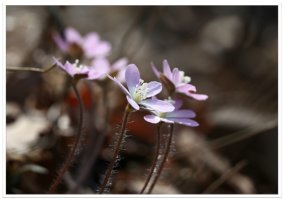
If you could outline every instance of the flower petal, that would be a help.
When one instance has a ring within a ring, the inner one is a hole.
[[[100,40],[99,35],[95,32],[93,32],[88,34],[84,37],[83,46],[82,44],[84,52],[87,58],[90,58],[95,57],[94,51],[95,52]]]
[[[121,81],[118,81],[115,77],[111,77],[111,76],[107,74],[107,75],[110,79],[114,81],[114,83],[118,85],[125,95],[130,96],[130,94],[126,88],[119,82]]]
[[[125,73],[125,80],[129,91],[131,95],[132,96],[135,90],[135,88],[139,83],[140,78],[140,74],[138,69],[136,65],[135,64],[132,64],[128,65],[126,70]]]
[[[156,99],[147,99],[142,101],[138,104],[140,104],[146,107],[146,109],[153,110],[160,112],[170,112],[174,110],[174,106],[171,103],[164,101]]]
[[[62,52],[66,53],[68,49],[68,45],[62,38],[59,34],[55,34],[53,37],[53,39]]]
[[[93,60],[91,66],[92,64],[91,69],[97,70],[95,71],[100,71],[102,73],[109,73],[110,71],[110,64],[108,60],[104,58],[97,58]]]
[[[148,89],[147,94],[146,98],[147,96],[147,98],[150,97],[154,96],[161,92],[162,90],[162,84],[158,82],[154,81],[152,81],[148,83],[147,86],[147,91]]]
[[[83,40],[80,34],[76,29],[70,27],[66,29],[65,32],[66,41],[70,44],[71,43],[75,43],[81,46],[83,41]]]
[[[126,95],[127,100],[132,107],[137,110],[141,109],[140,108],[139,106],[131,97],[127,95],[127,97]]]
[[[166,123],[170,123],[173,124],[175,122],[166,118],[160,118],[160,120]]]
[[[104,57],[108,55],[110,53],[111,49],[112,48],[110,43],[106,41],[103,41],[99,43],[94,50],[93,55],[96,56],[100,57]]]
[[[189,126],[192,127],[196,127],[200,125],[195,121],[190,119],[180,118],[167,118],[168,120],[173,121],[176,123],[183,125]]]
[[[183,101],[180,99],[174,99],[174,104],[175,110],[179,110],[182,106],[183,105]]]
[[[172,74],[169,64],[167,60],[164,60],[163,63],[163,74],[170,80],[172,80]]]
[[[185,109],[181,110],[177,110],[169,113],[167,113],[167,117],[172,118],[193,118],[197,115],[191,110]]]
[[[173,74],[172,77],[173,75],[172,81],[174,84],[175,85],[179,84],[181,80],[180,79],[180,74],[178,68],[174,68],[173,70]]]
[[[121,58],[119,59],[115,62],[112,64],[111,69],[113,71],[118,71],[122,69],[127,66],[128,60],[127,58]]]
[[[191,97],[196,100],[203,101],[207,99],[208,97],[208,95],[203,94],[189,93],[191,92],[185,94],[190,97]]]
[[[160,73],[152,62],[151,61],[151,66],[153,71],[156,76],[156,77],[160,79]]]
[[[125,81],[125,73],[126,69],[124,68],[119,71],[118,72],[116,76],[116,77],[120,82],[124,83]]]
[[[100,78],[104,76],[105,78],[106,73],[99,72],[95,70],[89,70],[88,77],[87,78],[88,80],[92,80]]]
[[[66,61],[65,65],[64,63],[65,69],[65,71],[72,76],[73,76],[77,73],[76,66],[75,68],[74,64],[72,64],[68,61]]]
[[[196,92],[196,87],[194,85],[190,84],[183,84],[178,86],[177,85],[176,89],[178,92],[183,93],[188,93],[190,91]]]
[[[54,57],[53,56],[53,60],[55,63],[56,64],[63,70],[66,71],[66,67],[60,62],[59,63],[59,59],[58,59]]]
[[[146,115],[145,117],[144,115],[144,120],[151,123],[156,124],[160,122],[161,121],[160,117],[153,115]]]

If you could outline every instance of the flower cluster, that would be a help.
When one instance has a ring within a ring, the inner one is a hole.
[[[63,65],[58,59],[54,58],[54,61],[57,66],[68,74],[71,78],[75,80],[72,84],[75,92],[80,103],[80,120],[79,131],[75,143],[71,152],[63,165],[61,173],[49,190],[53,192],[62,179],[71,163],[76,151],[81,136],[83,119],[83,106],[78,92],[74,83],[81,79],[94,80],[99,81],[104,80],[115,83],[121,89],[125,96],[128,103],[126,107],[122,123],[121,128],[112,159],[106,172],[98,193],[103,193],[110,184],[110,179],[121,150],[130,112],[143,110],[149,112],[144,117],[145,121],[154,124],[164,123],[171,124],[167,143],[165,146],[165,151],[160,162],[156,159],[146,181],[141,193],[143,193],[153,175],[154,169],[158,169],[157,176],[155,176],[148,193],[152,190],[166,161],[171,146],[173,131],[173,124],[179,124],[191,127],[195,127],[199,125],[193,118],[197,115],[192,110],[182,108],[183,102],[181,98],[187,97],[200,101],[205,100],[209,97],[204,94],[198,94],[195,86],[191,84],[191,78],[182,71],[177,68],[171,69],[167,60],[163,60],[163,72],[159,72],[156,67],[152,64],[152,69],[154,73],[161,82],[155,81],[145,82],[141,77],[138,68],[135,64],[128,64],[127,58],[121,58],[112,63],[107,58],[111,51],[111,46],[109,42],[100,39],[99,35],[94,32],[89,33],[83,37],[74,28],[67,28],[62,36],[58,34],[54,35],[54,40],[62,52],[69,58],[77,59],[73,62],[66,61]],[[163,91],[163,85],[170,95],[163,100],[156,98]],[[99,146],[103,143],[104,133],[97,137]],[[80,64],[78,58],[88,62],[88,65]],[[161,126],[158,126],[158,137],[161,133]],[[159,156],[159,144],[158,146],[156,158]],[[102,86],[106,83],[105,81],[98,85]],[[179,98],[177,94],[182,94]],[[157,141],[160,145],[162,141]],[[106,95],[102,95],[106,98]]]
[[[158,82],[153,81],[146,83],[140,78],[140,74],[138,69],[136,65],[130,64],[127,68],[125,72],[125,78],[128,90],[115,78],[109,76],[121,89],[124,93],[128,102],[135,110],[139,110],[141,106],[152,113],[151,115],[147,115],[143,118],[148,122],[156,124],[160,122],[171,123],[176,123],[184,125],[193,127],[198,126],[198,123],[188,118],[195,118],[195,114],[192,110],[184,109],[180,109],[182,105],[182,100],[160,100],[154,97],[162,91],[162,84]],[[208,96],[203,94],[196,94],[196,87],[190,84],[190,77],[186,76],[183,71],[179,71],[176,67],[172,72],[167,61],[164,59],[163,66],[163,73],[160,73],[152,63],[153,72],[160,78],[162,83],[162,80],[168,80],[165,85],[170,82],[172,84],[172,88],[171,93],[175,92],[184,94],[187,96],[197,100],[204,100],[208,98]],[[165,77],[166,79],[162,79]]]
[[[75,63],[71,65],[68,61],[64,65],[57,61],[55,63],[68,73],[69,75],[79,77],[83,78],[104,80],[106,78],[106,74],[111,74],[116,76],[120,81],[124,82],[124,74],[128,61],[126,58],[121,58],[111,64],[107,57],[110,53],[112,48],[110,43],[101,39],[97,32],[91,32],[87,34],[83,38],[78,31],[70,27],[65,29],[63,36],[57,33],[55,34],[53,38],[55,42],[61,51],[65,54],[77,59]],[[78,58],[83,59],[85,58],[91,60],[89,66],[83,65],[78,65]],[[91,77],[87,76],[87,77],[81,75],[86,73],[91,75]]]
[[[170,93],[176,92],[179,93],[183,94],[196,100],[205,100],[209,97],[208,96],[203,94],[196,94],[196,87],[193,85],[188,83],[192,80],[189,76],[185,76],[185,73],[177,68],[175,68],[171,71],[170,67],[166,59],[163,62],[163,73],[159,72],[156,68],[154,64],[152,62],[152,68],[155,74],[164,84],[169,92]]]

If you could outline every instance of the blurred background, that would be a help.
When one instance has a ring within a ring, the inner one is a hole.
[[[52,57],[63,57],[53,40],[52,34],[64,31],[64,27],[72,27],[78,30],[82,35],[94,31],[100,34],[101,38],[110,42],[113,48],[109,58],[113,61],[120,57],[127,57],[130,63],[134,63],[139,67],[143,80],[157,80],[150,68],[150,61],[154,63],[161,70],[163,59],[167,59],[172,67],[178,67],[191,77],[193,84],[197,86],[198,93],[206,94],[210,97],[204,102],[189,100],[184,103],[198,114],[196,120],[201,125],[195,129],[176,125],[174,143],[166,167],[153,192],[161,194],[278,194],[278,34],[278,6],[64,6],[60,7],[16,6],[6,6],[6,56],[7,66],[44,68],[52,65]],[[78,105],[74,96],[66,84],[66,75],[57,68],[45,74],[29,72],[6,72],[6,123],[7,137],[6,186],[8,194],[46,194],[73,142],[76,132]],[[117,126],[121,121],[123,111],[126,101],[120,90],[112,85],[106,91],[102,83],[92,84],[82,81],[79,86],[86,110],[84,124],[85,139],[83,140],[75,161],[57,191],[59,193],[95,194],[112,152],[113,137]],[[134,194],[139,193],[144,183],[155,152],[156,130],[154,125],[144,122],[143,113],[132,114],[124,150],[114,178],[110,192],[116,194]],[[104,130],[105,123],[103,119],[107,119],[107,128],[108,134],[100,153],[91,166],[83,183],[76,186],[78,178],[82,174],[96,144],[96,136]],[[102,97],[107,92],[107,103],[102,101]],[[104,106],[109,108],[109,114],[105,116]]]

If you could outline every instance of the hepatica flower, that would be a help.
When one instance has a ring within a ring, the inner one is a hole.
[[[124,82],[125,80],[125,76],[124,78],[125,72],[125,70],[127,66],[128,60],[125,58],[123,58],[119,59],[112,64],[110,64],[109,60],[105,58],[95,58],[92,62],[91,67],[92,65],[92,68],[105,74],[98,79],[104,79],[106,78],[106,74],[109,74],[116,77],[120,82]]]
[[[162,87],[161,83],[154,81],[152,81],[148,83],[144,82],[140,77],[140,74],[138,69],[136,65],[132,64],[131,64],[129,65],[128,65],[125,71],[125,78],[126,84],[128,89],[127,89],[122,85],[120,81],[114,77],[108,76],[111,79],[118,85],[126,96],[128,102],[135,110],[139,110],[141,106],[142,107],[149,110],[155,110],[160,112],[165,111],[165,112],[169,112],[174,110],[174,106],[171,104],[167,102],[160,100],[156,99],[152,99],[150,98],[154,96],[161,92],[162,88]]]
[[[68,61],[65,62],[65,64],[63,64],[57,60],[58,59],[53,58],[55,63],[64,71],[69,74],[72,78],[77,79],[85,78],[91,80],[96,79],[102,76],[103,74],[103,73],[91,68],[84,65],[79,65],[79,60],[76,60],[75,63],[71,63]]]
[[[186,126],[195,127],[199,125],[197,122],[188,118],[193,118],[197,115],[191,110],[187,109],[180,109],[182,105],[182,101],[178,100],[174,102],[167,100],[165,101],[171,102],[173,103],[175,108],[174,111],[170,112],[163,111],[165,112],[152,111],[153,114],[144,116],[144,119],[148,122],[156,124],[160,122],[171,123],[171,124],[175,123],[184,125]]]
[[[82,37],[79,32],[74,29],[69,27],[65,29],[64,34],[64,38],[63,38],[58,34],[54,35],[54,40],[61,51],[65,52],[63,53],[68,53],[72,55],[78,56],[78,54],[82,54],[82,53],[88,58],[100,57],[104,57],[108,55],[109,54],[111,50],[111,46],[109,42],[101,40],[98,34],[95,32],[88,33],[85,37]]]
[[[178,70],[178,68],[175,68],[171,71],[170,67],[166,59],[163,62],[163,73],[159,72],[156,67],[152,63],[152,68],[155,74],[166,86],[169,91],[174,92],[180,93],[190,97],[197,100],[205,100],[209,97],[208,96],[204,94],[197,94],[196,91],[196,87],[193,85],[188,83],[192,80],[189,76],[185,76],[185,72]]]

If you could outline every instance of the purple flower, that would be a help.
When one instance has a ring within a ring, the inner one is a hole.
[[[175,123],[193,127],[200,125],[195,121],[188,118],[193,118],[197,115],[191,110],[187,109],[180,109],[182,105],[182,103],[180,100],[176,100],[174,103],[175,110],[171,112],[156,112],[158,111],[151,112],[154,114],[144,116],[144,119],[148,122],[156,124],[160,122],[171,123],[171,124]],[[170,100],[165,100],[168,101]]]
[[[73,28],[69,28],[71,27],[65,29],[64,34],[65,39],[64,39],[58,34],[54,35],[54,39],[58,47],[65,53],[70,53],[72,54],[75,48],[78,51],[74,52],[76,53],[81,50],[87,58],[99,57],[103,57],[107,56],[110,52],[111,48],[111,46],[109,42],[100,40],[100,38],[98,34],[94,32],[89,33],[84,37],[83,37]]]
[[[192,80],[189,76],[185,76],[185,72],[178,70],[178,68],[175,68],[171,71],[170,67],[166,59],[163,62],[163,73],[159,72],[152,62],[151,64],[153,70],[155,74],[166,86],[169,91],[172,91],[183,94],[197,100],[205,100],[209,97],[208,96],[204,94],[196,94],[196,87],[193,85],[188,83]]]
[[[136,65],[132,64],[131,64],[129,65],[128,65],[125,71],[125,79],[128,90],[114,77],[108,76],[111,79],[119,86],[126,96],[127,100],[132,107],[136,110],[139,110],[141,106],[149,110],[155,110],[160,112],[162,111],[169,112],[174,110],[174,106],[171,104],[167,102],[161,100],[155,99],[149,99],[149,98],[154,96],[161,92],[162,88],[162,87],[161,83],[154,81],[148,82],[150,83],[146,83],[141,79],[140,78],[140,74],[138,69]]]
[[[92,69],[94,69],[103,73],[108,74],[114,75],[120,82],[124,82],[125,80],[124,76],[127,65],[128,60],[125,58],[123,58],[119,59],[112,64],[111,65],[107,58],[95,58],[92,62],[91,67],[92,65]],[[102,76],[101,75],[100,79],[105,79],[106,77],[106,75]]]
[[[76,59],[75,63],[71,63],[68,61],[66,61],[64,65],[55,58],[53,58],[55,63],[64,71],[68,73],[71,77],[80,79],[81,78],[85,78],[91,80],[96,79],[103,75],[104,74],[84,65],[79,65],[79,61],[77,60]]]

